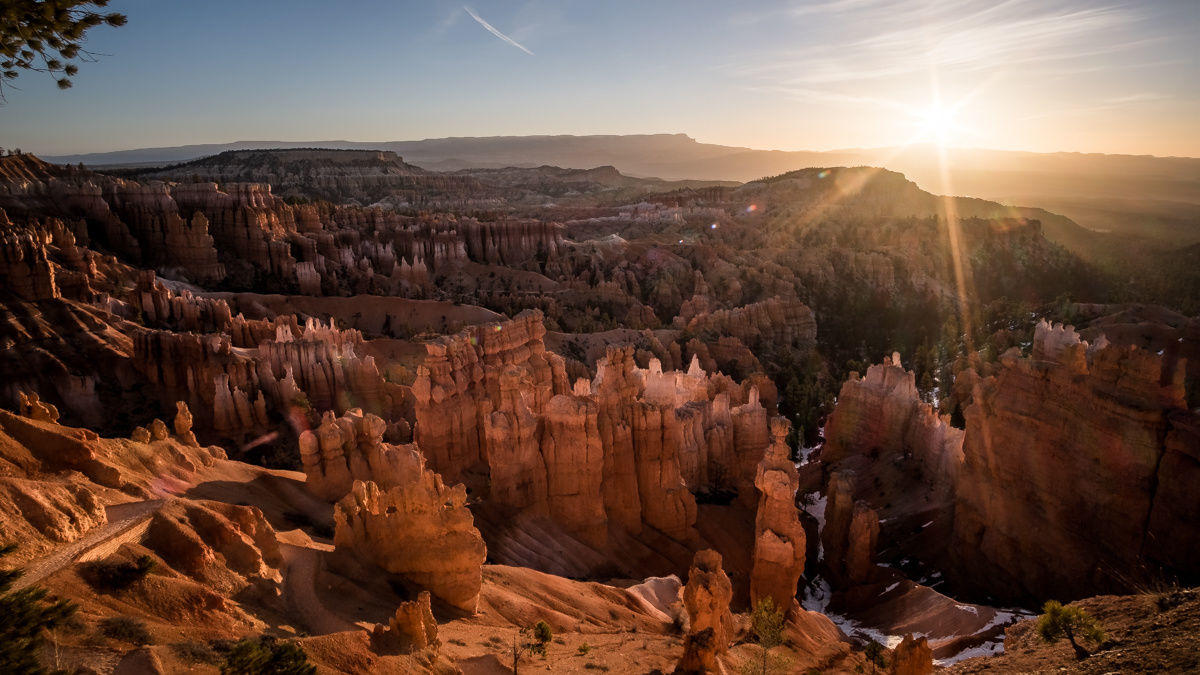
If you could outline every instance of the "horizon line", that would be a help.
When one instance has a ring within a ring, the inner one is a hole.
[[[81,152],[54,153],[26,152],[46,159],[71,158],[80,158],[88,156],[209,146],[223,146],[254,143],[281,144],[309,143],[318,145],[304,146],[314,149],[340,149],[336,148],[323,148],[318,144],[351,143],[360,145],[402,143],[419,143],[435,141],[546,138],[594,138],[603,137],[618,138],[664,136],[681,136],[697,144],[718,146],[735,150],[765,152],[835,154],[833,153],[871,152],[906,147],[935,146],[932,142],[915,143],[908,146],[894,145],[845,147],[824,149],[806,148],[768,148],[732,145],[702,141],[686,132],[648,132],[644,133],[551,134],[501,134],[482,136],[457,135],[411,139],[376,140],[365,141],[346,139],[302,140],[265,139],[186,143],[175,145],[162,145]],[[1146,153],[1089,151],[1085,150],[1040,150],[954,145],[947,145],[947,150],[995,152],[1019,154],[1050,155],[1064,154],[1121,157],[1138,157],[1164,159],[1200,159],[1190,155],[1158,155]],[[365,150],[375,149],[387,150],[382,148],[354,148]],[[244,148],[269,150],[274,148]]]

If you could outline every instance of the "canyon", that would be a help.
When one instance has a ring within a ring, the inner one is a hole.
[[[740,185],[630,178],[609,167],[425,170],[386,150],[235,150],[177,165],[103,173],[14,154],[0,160],[0,521],[24,579],[78,605],[83,628],[57,638],[62,662],[103,672],[214,671],[222,644],[263,634],[295,642],[323,672],[509,672],[516,669],[718,672],[782,663],[787,672],[854,672],[886,662],[890,673],[922,673],[996,660],[1006,633],[1044,603],[1200,582],[1200,413],[1200,322],[1168,308],[1110,303],[1090,266],[1047,238],[1074,223],[960,197],[956,216],[902,175],[868,167],[801,170]],[[153,634],[148,645],[95,636],[102,619],[132,616]],[[769,645],[754,622],[768,605],[778,612],[780,644]],[[150,572],[118,589],[104,575],[151,559]],[[539,645],[530,632],[542,621],[555,637]]]

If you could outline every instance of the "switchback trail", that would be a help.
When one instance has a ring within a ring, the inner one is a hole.
[[[144,532],[152,515],[162,507],[164,499],[151,500],[114,505],[106,508],[108,522],[103,526],[92,530],[76,541],[63,545],[46,556],[29,562],[24,568],[23,574],[14,584],[15,590],[28,587],[76,562],[99,559],[108,555],[122,544],[140,537]]]

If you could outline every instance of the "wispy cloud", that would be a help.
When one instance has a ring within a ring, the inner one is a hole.
[[[1171,97],[1155,92],[1141,92],[1139,93],[1109,98],[1107,102],[1114,105],[1119,105],[1149,102],[1165,100]]]
[[[1109,111],[1149,103],[1155,103],[1172,99],[1173,97],[1163,94],[1154,92],[1140,92],[1132,94],[1105,99],[1093,105],[1079,106],[1047,110],[1022,117],[1021,120],[1030,120],[1054,117],[1077,116]]]
[[[469,7],[465,6],[462,8],[478,23],[490,33],[513,46],[532,56],[533,52],[512,38],[497,29],[481,17]]]
[[[793,7],[790,12],[805,26],[855,36],[832,48],[827,44],[812,44],[798,49],[759,55],[753,60],[734,65],[730,70],[734,75],[799,88],[828,88],[927,73],[932,69],[945,73],[971,73],[1069,61],[1076,61],[1124,47],[1131,37],[1122,30],[1139,17],[1127,8],[1081,4],[1075,6],[1051,5],[1040,0],[977,0],[939,5],[917,0],[897,3],[874,0],[827,0]]]

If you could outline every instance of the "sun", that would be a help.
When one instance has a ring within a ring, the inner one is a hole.
[[[923,140],[935,142],[939,145],[944,146],[953,141],[961,134],[962,126],[958,119],[958,106],[947,106],[940,103],[934,103],[922,109],[915,110],[913,116],[918,129],[919,137]]]

